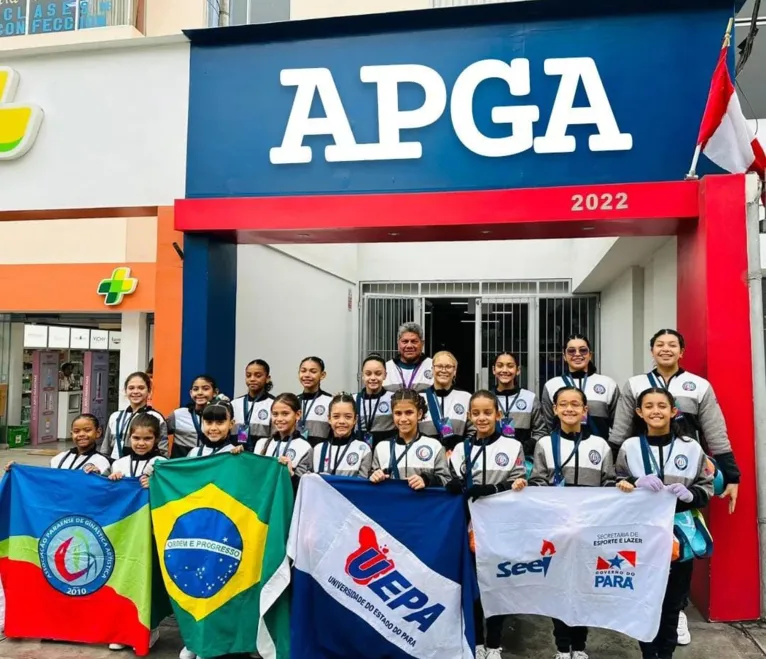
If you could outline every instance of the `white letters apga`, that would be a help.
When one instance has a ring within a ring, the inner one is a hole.
[[[360,70],[361,82],[376,84],[378,107],[378,142],[363,144],[357,143],[331,72],[325,68],[285,69],[281,71],[280,81],[283,86],[297,88],[281,145],[270,149],[271,164],[302,164],[312,162],[312,148],[303,144],[306,136],[330,135],[335,143],[325,148],[325,161],[330,162],[350,162],[419,159],[423,154],[423,144],[415,140],[401,141],[401,131],[423,128],[437,122],[446,111],[448,97],[445,83],[438,72],[425,65],[397,65],[362,66]],[[509,98],[529,96],[531,88],[529,59],[515,58],[509,63],[495,59],[482,60],[468,66],[456,79],[450,99],[450,117],[456,136],[465,147],[477,155],[493,158],[511,156],[533,149],[537,153],[571,153],[577,149],[576,137],[567,134],[568,127],[574,125],[594,125],[597,132],[588,138],[588,150],[593,151],[624,151],[632,149],[632,135],[620,130],[596,65],[592,58],[552,58],[544,61],[545,75],[561,77],[544,136],[534,138],[533,126],[541,118],[538,105],[511,104],[493,107],[491,113],[492,123],[509,125],[510,135],[503,137],[489,137],[479,130],[473,117],[473,99],[479,84],[490,79],[500,79],[508,84]],[[400,83],[416,84],[423,88],[425,101],[418,109],[400,110],[398,92]],[[581,81],[588,99],[588,106],[574,107],[575,95]],[[325,111],[322,117],[309,116],[316,95]]]

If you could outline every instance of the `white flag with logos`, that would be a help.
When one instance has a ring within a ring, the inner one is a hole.
[[[478,579],[485,615],[537,614],[559,619],[571,626],[587,626],[611,629],[645,642],[651,642],[657,633],[671,559],[676,498],[667,492],[654,493],[638,490],[628,493],[612,488],[529,487],[520,492],[509,492],[480,499],[470,504],[476,547]]]

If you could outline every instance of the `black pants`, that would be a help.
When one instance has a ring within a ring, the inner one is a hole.
[[[480,600],[477,599],[474,604],[474,617],[476,641],[476,645],[483,645],[488,648],[501,648],[503,623],[505,616],[494,616],[486,619],[486,635],[484,630],[485,620],[483,609]]]
[[[588,633],[588,628],[579,626],[577,627],[571,627],[559,620],[553,618],[553,630],[557,651],[565,653],[576,651],[585,651]]]
[[[661,612],[660,625],[655,639],[650,643],[639,642],[644,659],[671,659],[677,644],[677,632],[679,613],[683,608],[688,599],[692,577],[693,561],[671,563],[671,566]]]

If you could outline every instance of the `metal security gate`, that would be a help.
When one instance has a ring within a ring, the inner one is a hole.
[[[545,280],[541,281],[429,282],[386,282],[361,284],[360,346],[362,359],[371,352],[376,352],[389,360],[397,354],[397,329],[404,322],[418,322],[426,331],[426,352],[432,354],[433,322],[429,322],[432,308],[447,299],[465,309],[462,323],[472,323],[474,327],[473,379],[474,389],[495,386],[492,368],[496,355],[504,351],[513,352],[522,363],[521,385],[537,392],[547,380],[563,371],[562,351],[565,338],[575,332],[588,336],[594,351],[598,353],[599,339],[598,316],[599,301],[597,295],[574,296],[570,294],[570,280]]]

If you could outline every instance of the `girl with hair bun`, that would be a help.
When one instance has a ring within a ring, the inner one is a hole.
[[[328,409],[332,396],[321,388],[321,383],[326,377],[325,365],[324,360],[316,356],[311,356],[303,359],[299,367],[299,379],[304,391],[298,396],[301,406],[301,413],[298,423],[298,430],[302,438],[313,447],[325,440],[330,435],[330,428],[328,420]]]
[[[502,416],[498,424],[498,430],[504,437],[513,437],[522,443],[525,455],[531,463],[531,457],[534,453],[534,448],[537,441],[547,434],[545,421],[539,400],[533,392],[519,386],[519,376],[521,372],[521,364],[517,356],[509,352],[502,352],[495,357],[492,370],[495,381],[494,393],[497,397],[500,411]]]
[[[273,387],[270,376],[270,366],[264,359],[254,359],[245,366],[245,382],[248,390],[245,395],[232,400],[235,424],[234,432],[238,438],[238,442],[245,445],[248,450],[252,450],[253,446],[258,439],[269,436],[271,431],[271,407],[274,397],[269,393]]]
[[[429,487],[440,487],[445,485],[450,478],[445,451],[440,441],[432,437],[425,436],[420,433],[418,426],[426,411],[426,403],[417,391],[410,389],[399,389],[392,395],[392,406],[394,422],[398,433],[396,438],[378,443],[373,456],[371,482],[380,483],[388,479],[397,479],[406,480],[412,489],[419,490]]]
[[[369,478],[372,459],[372,450],[366,442],[354,437],[355,428],[357,424],[355,399],[349,394],[344,392],[335,395],[329,405],[329,421],[331,429],[331,436],[313,450],[313,469],[315,473],[354,477]]]
[[[167,420],[168,432],[173,438],[170,454],[172,458],[187,456],[192,449],[198,447],[205,437],[202,426],[202,413],[208,403],[220,394],[215,380],[211,375],[201,374],[194,379],[189,392],[192,401],[185,407],[179,408],[173,411]]]
[[[282,393],[274,399],[271,410],[273,431],[272,436],[259,439],[255,446],[254,452],[258,455],[276,458],[289,469],[294,488],[297,490],[300,477],[304,474],[312,471],[313,457],[313,450],[309,442],[303,438],[299,428],[299,424],[301,417],[301,401],[294,393]]]
[[[553,393],[553,409],[558,421],[556,428],[549,436],[544,437],[537,442],[534,454],[534,467],[529,481],[529,485],[567,487],[576,486],[595,487],[614,486],[615,476],[612,450],[605,439],[592,433],[584,420],[589,410],[587,397],[582,389],[574,386],[565,386]],[[553,619],[553,631],[557,652],[555,659],[587,659],[586,647],[589,628],[582,626],[572,627],[560,620]],[[527,484],[525,479],[519,479],[512,484],[515,490],[524,488]]]
[[[391,411],[391,401],[392,393],[384,389],[383,385],[386,379],[386,363],[382,356],[376,353],[369,354],[362,364],[361,377],[363,386],[360,392],[354,395],[356,409],[357,423],[356,433],[358,438],[374,448],[380,441],[389,439],[396,434]]]
[[[665,387],[651,387],[638,394],[631,436],[622,443],[618,455],[616,469],[618,479],[617,488],[624,492],[631,492],[636,488],[657,492],[666,491],[677,498],[674,525],[676,537],[680,532],[690,547],[694,546],[689,540],[690,529],[695,528],[694,539],[703,539],[709,553],[712,549],[712,541],[708,533],[699,528],[691,511],[698,511],[706,506],[713,495],[713,468],[699,443],[692,438],[683,435],[683,427],[676,418],[678,410],[673,396]],[[686,555],[679,548],[679,555],[671,563],[657,634],[652,642],[639,642],[643,657],[669,659],[673,656],[675,649],[684,639],[680,637],[680,618],[689,596],[696,548]]]
[[[134,372],[127,377],[124,384],[124,392],[128,402],[128,406],[111,414],[107,422],[100,451],[114,461],[129,453],[132,422],[140,414],[144,413],[149,414],[156,418],[160,426],[160,433],[158,439],[158,448],[162,454],[167,454],[168,444],[168,431],[166,421],[162,414],[150,406],[149,401],[152,390],[152,381],[150,376],[143,372]]]

